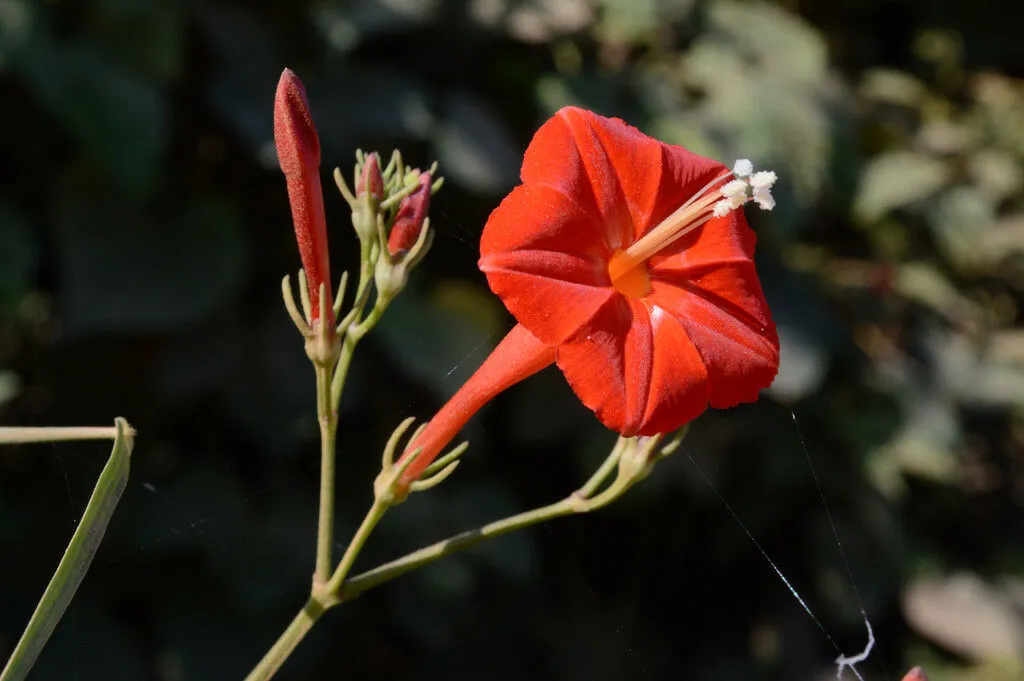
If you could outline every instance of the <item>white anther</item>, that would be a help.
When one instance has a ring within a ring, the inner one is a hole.
[[[739,159],[734,163],[733,174],[738,178],[743,178],[747,177],[753,173],[753,165],[751,161],[747,159]]]
[[[733,206],[731,204],[730,199],[721,199],[713,205],[712,214],[715,217],[723,217],[733,210]]]
[[[769,189],[773,186],[777,179],[777,174],[773,171],[760,171],[755,173],[750,177],[749,182],[755,190],[759,188]]]
[[[729,182],[722,187],[720,191],[724,197],[731,197],[739,195],[746,196],[748,185],[746,181],[738,179]]]
[[[768,211],[772,210],[776,204],[769,188],[754,187],[753,192],[753,201],[762,209]]]

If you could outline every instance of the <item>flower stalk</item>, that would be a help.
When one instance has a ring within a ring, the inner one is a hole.
[[[590,512],[604,507],[621,497],[630,488],[645,477],[657,462],[677,449],[686,433],[685,427],[665,445],[659,447],[663,439],[661,435],[648,438],[618,438],[611,452],[584,485],[560,501],[505,518],[453,536],[362,573],[344,582],[335,593],[340,602],[346,602],[371,589],[439,559],[467,549],[487,540],[565,516]],[[608,483],[613,472],[617,475]],[[607,484],[602,492],[597,491]]]
[[[413,552],[348,579],[347,576],[365,543],[390,506],[400,501],[378,492],[372,506],[362,521],[330,581],[314,591],[309,600],[245,681],[262,681],[271,678],[324,612],[334,606],[353,599],[365,592],[418,568],[496,537],[562,517],[595,511],[618,499],[647,475],[656,463],[676,450],[685,434],[684,428],[662,446],[664,436],[631,438],[619,437],[609,454],[584,485],[560,501],[517,514],[453,536]],[[392,436],[385,450],[383,468],[387,472],[399,440],[412,423],[408,418]],[[407,462],[393,465],[392,480],[401,479]]]

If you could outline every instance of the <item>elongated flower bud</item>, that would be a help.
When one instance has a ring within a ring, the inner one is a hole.
[[[309,109],[303,85],[293,72],[286,68],[281,75],[275,97],[274,114],[274,138],[280,165],[285,176],[299,251],[308,282],[312,321],[317,322],[321,311],[320,290],[323,285],[327,298],[325,307],[329,325],[334,324],[325,212],[319,173],[320,147],[318,136]]]
[[[400,202],[398,212],[388,239],[388,251],[393,256],[403,251],[407,251],[417,242],[429,209],[432,179],[430,172],[422,172],[418,179],[419,187]]]

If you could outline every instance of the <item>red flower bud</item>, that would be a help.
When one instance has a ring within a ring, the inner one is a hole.
[[[904,676],[902,681],[928,681],[928,678],[921,667],[914,667]]]
[[[362,172],[356,184],[356,193],[357,197],[362,197],[367,191],[374,199],[379,200],[383,197],[384,191],[384,183],[380,167],[379,158],[378,153],[374,152],[366,156],[362,169]]]
[[[280,165],[285,176],[299,251],[307,278],[312,309],[312,322],[320,318],[320,289],[322,284],[325,290],[328,324],[334,324],[325,213],[319,172],[320,158],[319,140],[309,109],[303,85],[293,72],[286,68],[281,75],[275,97],[274,114],[274,138]]]
[[[423,172],[418,177],[419,186],[400,202],[398,212],[388,240],[388,253],[393,256],[412,247],[418,239],[428,211],[430,202],[432,178],[429,172]]]

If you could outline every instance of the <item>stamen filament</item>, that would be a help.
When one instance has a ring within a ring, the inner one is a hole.
[[[772,171],[755,172],[750,160],[742,159],[736,162],[733,171],[726,171],[708,183],[660,223],[643,235],[625,250],[616,252],[609,262],[608,273],[614,285],[630,296],[647,295],[640,290],[649,286],[645,275],[638,280],[630,273],[652,256],[704,224],[714,217],[722,217],[751,200],[764,210],[771,210],[775,203],[770,191],[778,176]]]
[[[696,193],[680,207],[680,209],[685,208],[691,204],[717,183],[733,175],[733,173],[729,171],[713,179]]]
[[[711,208],[721,197],[719,191],[702,196],[696,196],[691,199],[658,225],[632,244],[625,252],[631,260],[637,263],[641,262],[698,226],[705,223],[706,219],[694,224],[690,224]]]

